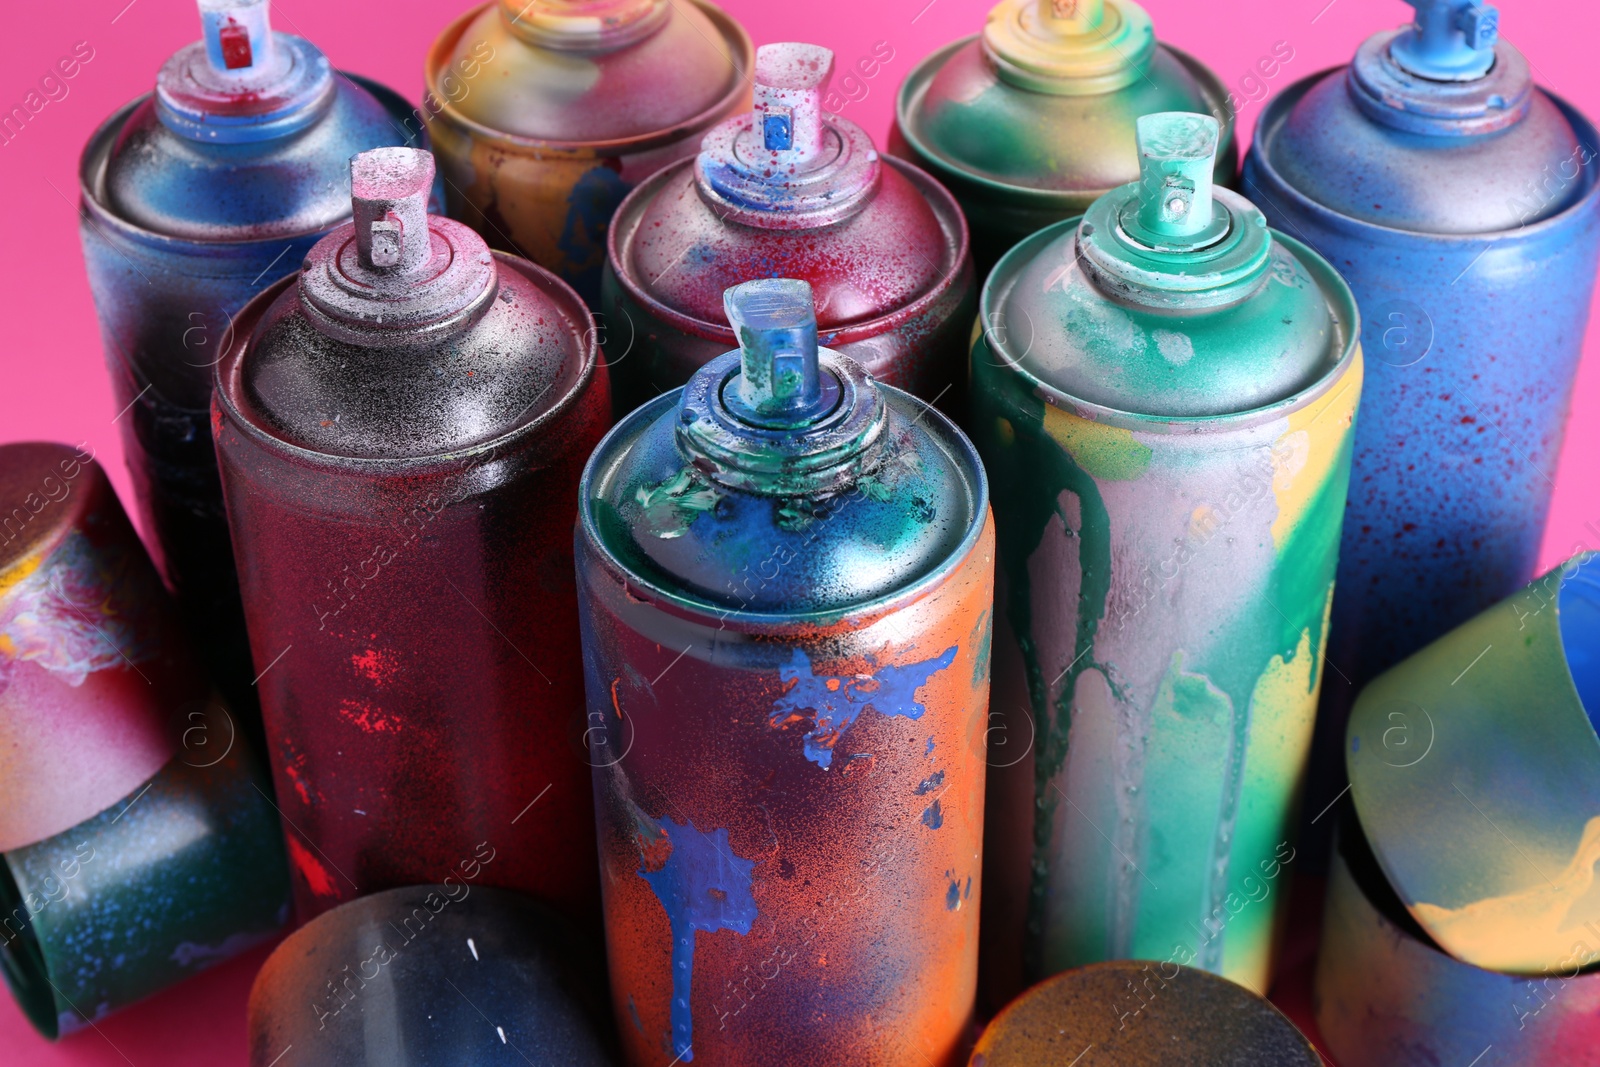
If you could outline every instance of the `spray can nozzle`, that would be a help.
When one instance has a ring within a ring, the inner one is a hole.
[[[270,24],[268,0],[198,0],[206,53],[212,70],[219,74],[240,76],[257,73],[271,65],[274,47]]]
[[[1389,53],[1400,67],[1415,76],[1438,81],[1464,81],[1483,77],[1494,63],[1494,46],[1498,36],[1498,9],[1470,0],[1407,0],[1416,10],[1416,17],[1411,27],[1392,42]]]
[[[1140,169],[1139,205],[1137,216],[1139,227],[1165,244],[1180,243],[1206,235],[1214,220],[1213,175],[1220,134],[1219,124],[1213,116],[1182,112],[1163,112],[1139,117],[1135,125]]]
[[[436,166],[430,152],[403,147],[384,147],[360,153],[351,158],[352,205],[358,254],[362,267],[380,274],[409,274],[426,264],[431,256],[427,206]]]
[[[1038,0],[1037,12],[1038,18],[1037,25],[1042,29],[1056,36],[1074,36],[1097,31],[1101,26],[1105,18],[1104,0]]]
[[[833,52],[825,47],[799,43],[780,43],[761,46],[757,52],[754,97],[755,126],[766,150],[782,154],[781,161],[805,165],[823,153],[822,95],[831,76],[834,58]]]
[[[817,327],[811,285],[800,279],[762,279],[730,287],[724,294],[725,310],[741,349],[741,370],[723,394],[724,403],[741,420],[763,428],[797,427],[821,417],[837,399],[836,390],[825,390],[819,366]]]

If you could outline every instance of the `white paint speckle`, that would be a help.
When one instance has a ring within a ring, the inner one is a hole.
[[[1152,330],[1152,336],[1162,357],[1174,366],[1182,366],[1191,360],[1194,355],[1193,342],[1187,334],[1160,329]]]
[[[501,1027],[497,1026],[496,1029],[499,1036],[503,1044],[507,1044],[507,1040],[503,1030]]]
[[[480,959],[476,949],[473,939],[469,937],[467,940],[467,944],[472,954],[475,961]]]

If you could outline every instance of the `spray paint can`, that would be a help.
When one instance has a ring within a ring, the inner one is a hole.
[[[354,219],[314,247],[298,277],[283,280],[248,306],[218,367],[215,432],[270,747],[291,862],[297,909],[303,920],[363,892],[442,880],[465,862],[483,863],[482,881],[538,895],[575,916],[597,920],[591,803],[580,738],[583,699],[570,537],[581,465],[609,422],[609,395],[589,313],[573,292],[545,270],[489,249],[471,229],[425,211],[434,163],[426,152],[396,147],[363,153],[351,161]]]
[[[1245,189],[1274,225],[1302,239],[1340,267],[1362,308],[1372,372],[1364,389],[1328,655],[1339,671],[1324,692],[1306,810],[1318,810],[1344,788],[1340,750],[1351,703],[1368,680],[1521,587],[1533,577],[1600,252],[1600,184],[1594,164],[1600,141],[1593,125],[1568,104],[1534,85],[1524,56],[1496,34],[1496,9],[1460,0],[1418,0],[1415,24],[1368,38],[1350,65],[1292,85],[1263,112],[1245,168]]]
[[[683,385],[700,367],[737,344],[721,308],[725,289],[760,276],[805,279],[814,290],[822,344],[857,361],[877,380],[931,401],[956,399],[945,395],[962,378],[976,296],[965,222],[953,198],[922,170],[878,154],[866,130],[821,108],[835,57],[827,48],[793,43],[762,46],[756,55],[754,112],[730,119],[705,137],[699,157],[666,167],[628,194],[611,230],[603,299],[608,354],[619,412],[626,412],[666,390]]]
[[[1017,999],[991,1021],[977,1044],[968,1067],[1034,1067],[1039,1064],[1068,1064],[1074,1054],[1087,1061],[1091,1049],[1107,1063],[1138,1065],[1166,1063],[1205,1064],[1272,1064],[1278,1067],[1320,1067],[1322,1059],[1293,1023],[1261,996],[1208,972],[1157,961],[1110,961],[1085,966],[1047,979]]]
[[[704,366],[685,387],[639,408],[604,440],[584,473],[577,542],[591,747],[613,999],[626,1053],[632,1064],[814,1062],[890,1065],[954,1062],[974,1001],[993,546],[984,472],[966,439],[936,409],[875,381],[850,359],[818,347],[812,295],[803,280],[763,279],[730,289],[726,309],[742,347]]]
[[[609,222],[628,191],[662,166],[693,155],[703,133],[749,105],[752,45],[743,28],[722,10],[705,0],[492,0],[465,13],[443,31],[430,50],[425,71],[427,86],[422,108],[445,181],[448,213],[476,229],[493,247],[522,255],[563,277],[593,307],[597,307]]]
[[[165,988],[272,936],[287,917],[288,878],[266,783],[225,705],[190,654],[174,606],[99,465],[85,451],[47,442],[0,445],[0,970],[28,1020],[49,1039],[84,1028],[104,1014]]]
[[[999,641],[994,698],[999,727],[1028,752],[990,773],[985,936],[986,991],[1002,1002],[1028,981],[1097,959],[1144,958],[1200,967],[1262,992],[1268,984],[1273,934],[1285,891],[1281,877],[1294,856],[1290,818],[1310,741],[1361,372],[1354,300],[1331,266],[1297,242],[1271,231],[1251,203],[1210,183],[1219,126],[1212,117],[1170,112],[1138,120],[1142,179],[1100,198],[1086,215],[1031,236],[1005,257],[986,285],[973,361],[973,432],[993,484],[1000,541]]]
[[[613,1063],[600,1036],[604,1000],[598,950],[560,918],[521,894],[474,885],[469,879],[383,891],[339,906],[291,934],[265,961],[251,989],[248,1012],[251,1067],[276,1067],[293,1047],[292,1061],[304,1067],[344,1067],[351,1064],[493,1063],[500,1061],[606,1067]]]
[[[973,230],[973,252],[981,282],[1011,245],[1043,227],[1084,213],[1100,195],[1139,177],[1133,124],[1140,115],[1177,110],[1211,113],[1223,123],[1214,181],[1231,186],[1238,165],[1231,108],[1223,82],[1197,59],[1155,39],[1149,14],[1133,0],[1002,0],[989,13],[983,33],[962,39],[934,52],[914,68],[899,89],[889,150],[927,169],[956,196]]]
[[[254,740],[261,739],[252,668],[208,422],[213,365],[230,338],[235,313],[252,297],[295,268],[315,242],[349,216],[344,173],[351,153],[407,141],[399,122],[410,110],[392,90],[340,72],[307,40],[270,30],[267,0],[201,0],[204,39],[179,50],[161,69],[155,91],[117,111],[91,137],[80,160],[80,233],[137,501],[158,564],[175,592],[191,640]]]

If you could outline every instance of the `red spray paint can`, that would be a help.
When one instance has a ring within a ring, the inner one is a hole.
[[[218,370],[214,427],[273,765],[302,921],[354,896],[396,886],[444,881],[465,862],[482,864],[479,882],[523,890],[583,917],[595,911],[592,814],[580,738],[582,698],[570,533],[581,466],[608,423],[609,395],[588,311],[566,284],[522,259],[493,252],[466,226],[425,213],[433,157],[408,148],[358,154],[352,162],[354,219],[315,246],[301,271],[248,305]]]
[[[643,183],[624,201],[611,228],[603,298],[606,350],[620,413],[687,382],[697,369],[737,344],[722,307],[724,289],[753,279],[781,277],[805,280],[813,287],[821,343],[854,359],[878,380],[950,408],[964,373],[976,296],[966,223],[953,197],[923,170],[878,152],[866,131],[849,120],[822,112],[822,101],[832,69],[833,52],[815,45],[767,44],[756,52],[754,111],[728,120],[705,136],[698,158],[671,164]]]

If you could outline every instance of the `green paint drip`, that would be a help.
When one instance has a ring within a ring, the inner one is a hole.
[[[668,539],[682,536],[700,515],[715,508],[723,495],[719,489],[700,478],[691,467],[685,467],[670,478],[655,486],[639,486],[634,497],[643,510],[649,531],[656,536]]]
[[[1079,676],[1096,664],[1092,651],[1109,592],[1111,573],[1109,516],[1093,477],[1044,431],[1045,403],[1023,387],[1019,378],[996,366],[986,342],[980,335],[973,354],[973,436],[990,476],[1000,561],[1007,584],[1007,616],[1023,657],[1031,706],[1038,727],[1035,751],[1033,843],[1024,945],[1024,967],[1031,980],[1044,976],[1045,919],[1050,871],[1050,844],[1060,797],[1052,786],[1066,761],[1073,696]],[[1073,659],[1053,708],[1048,703],[1050,680],[1045,678],[1032,632],[1032,601],[1028,564],[1053,516],[1067,523],[1058,501],[1063,491],[1073,492],[1080,504],[1079,554],[1082,573]],[[1130,469],[1130,456],[1125,448],[1118,454],[1104,455],[1120,471]]]

